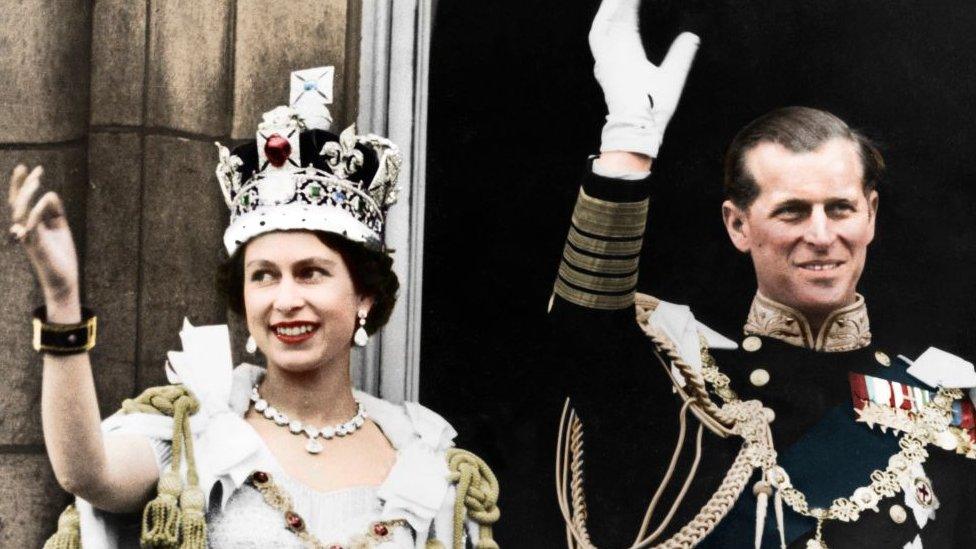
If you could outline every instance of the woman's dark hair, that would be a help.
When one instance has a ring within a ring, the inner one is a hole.
[[[726,152],[724,182],[726,197],[741,209],[747,209],[759,194],[758,185],[746,167],[745,155],[758,144],[766,142],[776,143],[795,153],[809,152],[815,150],[826,141],[838,137],[847,139],[857,144],[863,168],[863,190],[866,195],[877,187],[884,173],[885,165],[882,155],[872,141],[831,113],[813,108],[793,106],[776,109],[752,121],[736,135]]]
[[[363,245],[332,233],[313,231],[320,241],[338,253],[344,260],[357,293],[364,296],[371,296],[374,302],[366,321],[366,331],[372,335],[388,321],[394,307],[399,286],[398,278],[392,269],[393,259],[385,253],[368,249]],[[229,309],[244,316],[244,246],[239,247],[231,257],[218,267],[215,279],[218,292],[226,301]]]

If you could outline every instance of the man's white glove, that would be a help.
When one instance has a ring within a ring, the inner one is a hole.
[[[604,93],[608,113],[602,133],[601,151],[628,151],[656,157],[667,125],[675,110],[700,41],[697,35],[688,32],[682,33],[674,41],[660,66],[655,66],[648,60],[641,41],[638,24],[638,8],[641,0],[604,0],[595,16],[589,35],[589,44],[595,60],[594,73]]]

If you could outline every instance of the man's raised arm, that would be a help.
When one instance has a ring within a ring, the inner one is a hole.
[[[624,309],[633,305],[639,258],[647,215],[651,163],[659,149],[668,123],[676,108],[699,43],[697,35],[686,32],[677,37],[659,67],[647,59],[639,34],[638,15],[639,0],[604,0],[596,15],[588,38],[595,61],[594,73],[603,91],[608,111],[601,138],[600,156],[596,158],[582,183],[554,289],[555,296],[581,307],[604,310]]]

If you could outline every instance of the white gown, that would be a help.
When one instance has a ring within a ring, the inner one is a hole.
[[[216,549],[258,547],[302,548],[301,540],[285,528],[282,514],[265,503],[259,493],[245,481],[255,469],[272,473],[275,483],[291,495],[295,511],[306,520],[308,530],[327,546],[333,543],[348,544],[353,536],[364,534],[371,523],[378,520],[406,519],[407,526],[395,528],[390,540],[378,545],[377,549],[410,548],[423,549],[429,540],[439,540],[447,547],[452,547],[455,488],[448,480],[446,453],[457,433],[441,416],[416,403],[394,404],[358,391],[353,393],[396,450],[396,460],[383,484],[373,487],[356,487],[320,493],[288,477],[255,431],[242,418],[248,408],[251,388],[264,374],[263,368],[245,363],[232,369],[229,336],[226,325],[194,327],[185,322],[181,335],[183,352],[169,352],[170,381],[184,383],[200,401],[200,409],[190,420],[200,485],[208,499],[208,546]],[[107,548],[138,547],[137,517],[116,515],[98,510],[79,498],[76,503],[81,519],[82,548]],[[173,419],[162,415],[118,413],[104,420],[102,427],[104,433],[133,433],[147,435],[156,451],[160,472],[168,465]],[[476,542],[477,525],[467,520],[465,536]]]

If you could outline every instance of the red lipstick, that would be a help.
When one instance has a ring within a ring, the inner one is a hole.
[[[278,340],[288,345],[297,345],[311,338],[313,334],[317,331],[319,324],[305,321],[289,321],[273,324],[271,327],[272,332]]]

